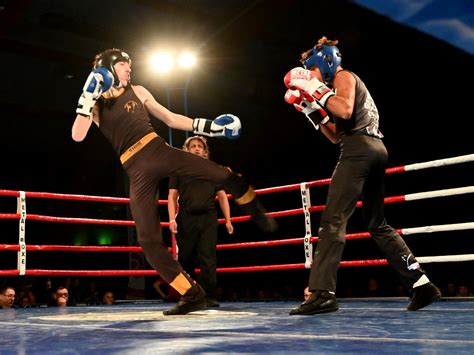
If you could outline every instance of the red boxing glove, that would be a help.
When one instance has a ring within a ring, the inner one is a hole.
[[[299,91],[298,90],[294,90],[288,89],[285,94],[284,98],[287,103],[292,104],[300,104],[303,100]]]
[[[308,97],[303,97],[303,96],[300,91],[288,89],[284,97],[286,102],[290,104],[298,104],[298,105],[302,103],[302,101],[313,102],[314,98],[310,96]]]
[[[308,81],[314,78],[315,78],[315,73],[311,71],[303,68],[301,67],[296,67],[292,69],[285,75],[284,80],[286,87],[292,90],[296,89],[300,89],[295,85],[295,80],[301,80]]]
[[[310,101],[317,100],[321,106],[325,107],[327,101],[330,97],[336,95],[333,91],[323,83],[318,80],[313,72],[306,69],[301,68],[297,67],[298,68],[294,68],[287,73],[284,78],[285,85],[290,89],[295,89],[300,91],[305,100]]]
[[[301,94],[298,90],[294,90],[288,89],[284,97],[286,102],[293,105],[296,110],[305,114],[308,119],[313,125],[317,130],[319,127],[319,123],[324,125],[329,121],[329,117],[325,110],[316,102],[311,97],[312,101],[308,101],[303,98]]]

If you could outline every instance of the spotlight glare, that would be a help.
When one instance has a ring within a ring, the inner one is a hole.
[[[152,69],[157,72],[164,73],[169,72],[173,67],[173,60],[171,55],[167,53],[158,53],[154,55],[153,55],[150,60]]]
[[[189,52],[185,52],[181,54],[180,54],[178,58],[178,62],[180,66],[181,67],[185,68],[189,68],[193,67],[196,63],[196,57],[193,53]]]

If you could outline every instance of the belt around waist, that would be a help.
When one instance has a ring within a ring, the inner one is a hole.
[[[122,165],[134,155],[147,145],[149,142],[159,136],[154,132],[150,132],[135,143],[131,146],[120,156],[120,160],[122,164]]]

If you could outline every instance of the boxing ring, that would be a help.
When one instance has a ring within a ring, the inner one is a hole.
[[[467,299],[445,299],[417,312],[405,312],[407,298],[388,297],[372,299],[339,299],[340,309],[337,313],[312,316],[288,316],[289,309],[294,308],[301,301],[271,302],[222,302],[220,309],[211,309],[182,316],[162,316],[161,311],[171,306],[162,302],[121,303],[111,306],[87,306],[83,307],[8,309],[0,310],[0,353],[61,352],[90,353],[146,351],[151,353],[184,352],[367,352],[429,352],[473,353],[474,337],[470,324],[474,324],[474,304]],[[17,252],[16,269],[2,263],[1,277],[22,276],[128,276],[157,275],[154,270],[139,269],[125,270],[51,270],[26,267],[31,254],[44,252],[91,253],[140,253],[142,248],[135,246],[30,245],[27,221],[124,226],[134,226],[134,221],[52,216],[28,213],[27,200],[39,199],[126,204],[129,199],[123,198],[5,190],[0,190],[0,196],[17,198],[17,213],[0,213],[1,220],[18,220],[18,244],[0,244],[1,252]],[[318,240],[311,227],[311,215],[323,211],[324,205],[312,204],[310,189],[330,184],[330,178],[314,181],[257,190],[258,195],[295,191],[300,195],[301,205],[294,209],[268,212],[277,219],[293,216],[303,216],[304,235],[285,239],[221,244],[217,246],[219,263],[219,251],[235,249],[253,249],[295,245],[300,247],[300,254],[295,256],[296,262],[259,265],[218,267],[218,273],[278,272],[284,270],[303,270],[309,268],[312,260],[313,246]],[[385,197],[385,204],[427,200],[474,193],[474,185]],[[470,163],[474,162],[474,154],[389,168],[385,171],[389,175]],[[474,221],[467,222],[396,228],[402,236],[446,232],[468,231],[474,229]],[[460,253],[445,255],[422,255],[416,250],[417,260],[422,264],[451,262],[469,265],[474,259],[473,249],[466,248]],[[354,268],[389,265],[385,259],[343,260],[340,267]],[[349,241],[370,238],[369,233],[362,231],[345,236]],[[249,216],[232,217],[233,224],[248,221]],[[176,246],[173,242],[170,251],[176,255]],[[158,204],[165,205],[167,200],[158,200]],[[161,222],[164,229],[168,227],[168,222]]]

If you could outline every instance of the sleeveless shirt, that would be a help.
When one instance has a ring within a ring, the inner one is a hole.
[[[356,80],[355,99],[354,109],[352,115],[349,119],[343,119],[338,117],[334,117],[337,131],[343,136],[348,135],[367,135],[379,138],[383,138],[383,134],[379,131],[379,114],[376,105],[364,83],[354,72],[347,71],[352,74]]]
[[[136,95],[131,86],[127,86],[122,94],[115,98],[106,99],[102,96],[99,100],[99,128],[104,135],[111,144],[119,156],[128,148],[150,132],[154,132],[148,113],[140,100]]]

